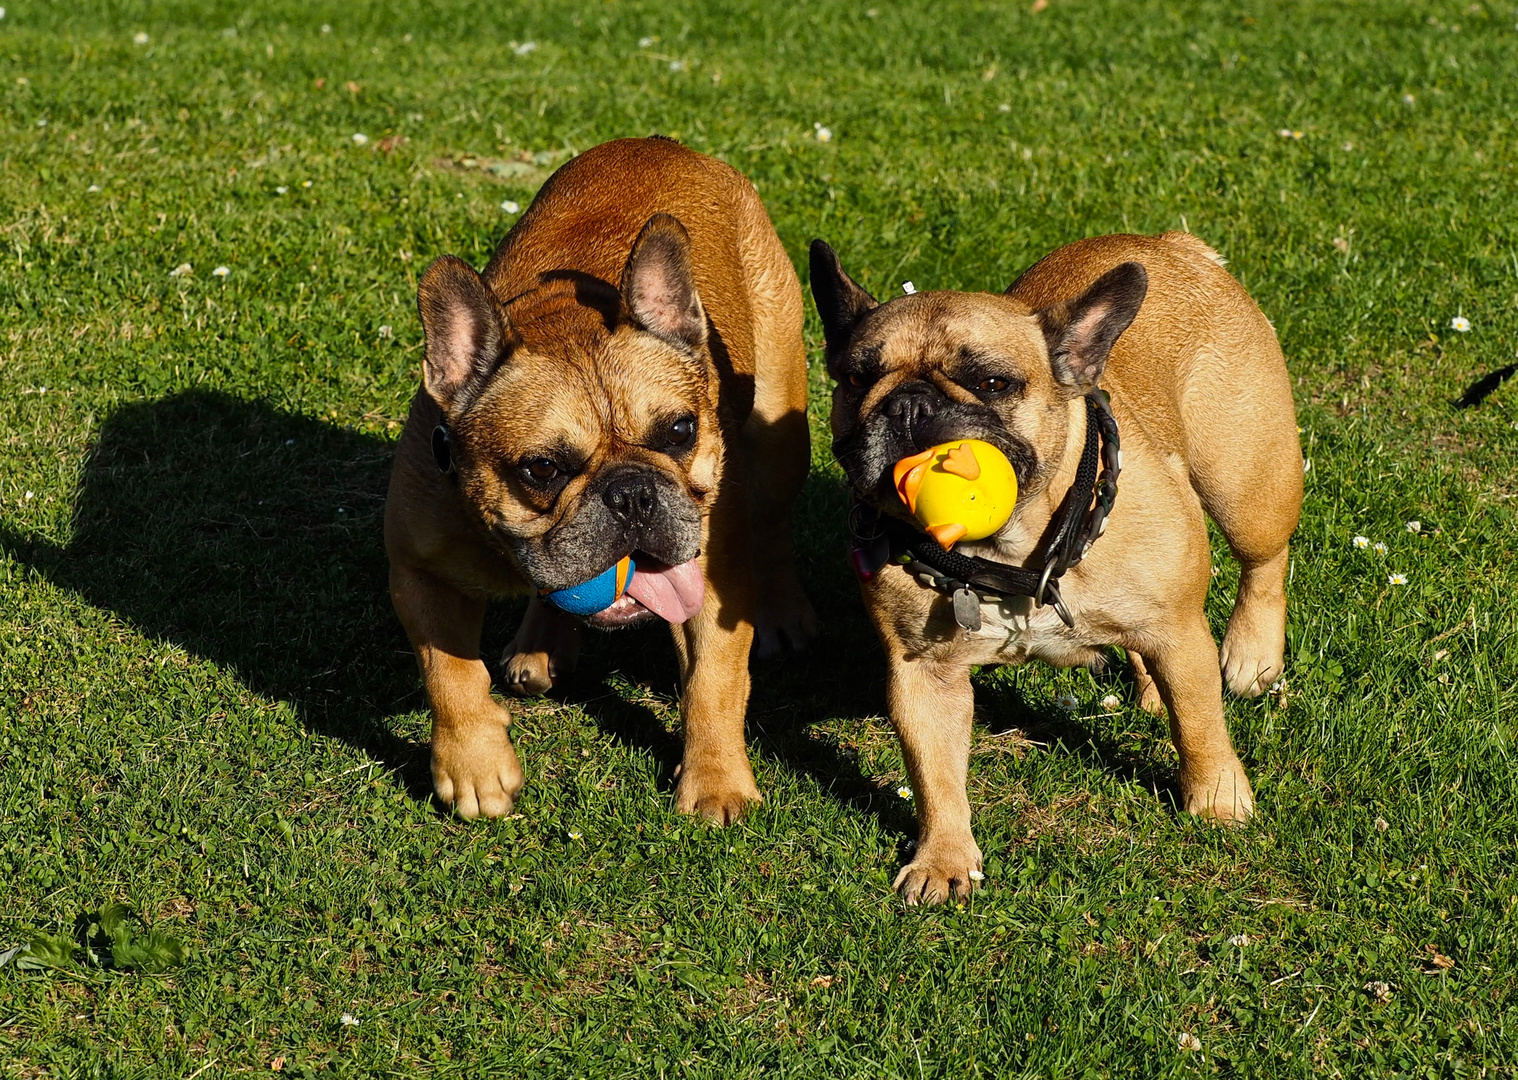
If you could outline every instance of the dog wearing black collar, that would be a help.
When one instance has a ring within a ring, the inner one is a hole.
[[[861,503],[853,516],[862,593],[889,660],[888,706],[911,776],[921,829],[914,856],[895,881],[909,904],[967,897],[983,876],[966,790],[973,713],[972,666],[1042,660],[1059,666],[1098,665],[1112,645],[1127,651],[1143,708],[1167,712],[1180,763],[1178,788],[1186,811],[1222,821],[1243,821],[1254,813],[1253,791],[1224,724],[1221,690],[1256,696],[1279,678],[1284,666],[1288,542],[1301,513],[1303,464],[1288,374],[1273,327],[1210,247],[1186,232],[1155,237],[1123,235],[1084,240],[1057,250],[1028,270],[1004,293],[916,292],[879,304],[845,273],[834,250],[820,240],[811,245],[811,287],[825,331],[828,371],[833,379],[832,446]],[[984,439],[1004,452],[1017,475],[1019,498],[1009,522],[995,535],[942,552],[916,530],[891,481],[900,459],[954,439]],[[1212,564],[1204,514],[1217,523],[1242,566],[1241,583],[1220,656],[1203,611]]]

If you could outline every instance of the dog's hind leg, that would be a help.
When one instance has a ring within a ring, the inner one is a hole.
[[[554,607],[538,597],[532,597],[513,641],[504,650],[501,660],[507,688],[519,697],[543,694],[569,673],[573,672],[577,664],[580,644],[580,628],[574,617]]]
[[[1288,542],[1298,523],[1303,496],[1303,463],[1288,377],[1273,336],[1266,327],[1251,344],[1239,343],[1231,353],[1235,361],[1215,365],[1214,375],[1229,375],[1188,395],[1188,452],[1191,481],[1210,517],[1217,523],[1242,567],[1241,583],[1221,650],[1222,673],[1229,691],[1244,696],[1257,696],[1279,678],[1284,668],[1286,609],[1285,580],[1289,563]]]
[[[1297,524],[1302,500],[1302,461],[1290,410],[1266,423],[1283,430],[1248,447],[1239,447],[1225,476],[1216,477],[1222,482],[1198,486],[1205,509],[1219,526],[1241,566],[1240,585],[1220,653],[1224,682],[1232,693],[1247,697],[1257,696],[1281,677],[1284,667],[1287,604],[1285,582],[1289,565],[1289,539]]]
[[[1244,562],[1238,596],[1225,635],[1221,651],[1222,670],[1228,690],[1240,696],[1253,697],[1270,687],[1284,672],[1286,601],[1284,586],[1289,557],[1289,550],[1283,546],[1274,558],[1264,562]]]

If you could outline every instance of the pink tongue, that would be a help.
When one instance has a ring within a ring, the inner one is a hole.
[[[639,561],[626,590],[626,594],[669,623],[682,623],[696,614],[700,610],[704,597],[704,580],[698,561],[693,559],[677,566],[665,567],[651,563],[647,567]]]

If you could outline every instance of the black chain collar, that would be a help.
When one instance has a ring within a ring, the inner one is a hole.
[[[869,580],[888,560],[902,564],[925,585],[952,596],[955,620],[964,630],[979,630],[981,623],[979,608],[982,602],[997,602],[1009,595],[1031,597],[1038,608],[1049,602],[1066,625],[1073,629],[1074,620],[1060,593],[1059,582],[1063,574],[1082,559],[1093,542],[1102,534],[1116,498],[1122,461],[1118,428],[1106,392],[1096,388],[1086,395],[1086,439],[1077,475],[1063,503],[1059,527],[1042,552],[1039,570],[948,551],[906,522],[856,502],[849,522],[854,538],[851,560],[860,579]]]

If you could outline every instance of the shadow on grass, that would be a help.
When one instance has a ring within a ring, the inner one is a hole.
[[[149,636],[170,641],[231,671],[254,693],[292,703],[309,731],[344,739],[395,772],[415,798],[431,792],[426,749],[391,732],[382,718],[423,705],[409,648],[389,607],[380,520],[392,449],[384,441],[216,392],[189,391],[159,400],[126,405],[104,420],[74,499],[72,538],[66,547],[0,530],[0,542],[53,582],[116,614]]]
[[[307,730],[346,741],[394,771],[414,799],[431,797],[427,746],[396,734],[387,718],[426,707],[409,645],[388,604],[381,514],[394,446],[386,441],[217,392],[190,391],[121,408],[104,421],[75,499],[72,538],[66,548],[0,528],[0,544],[57,584],[116,614],[150,636],[175,643],[233,673],[254,693],[292,703]],[[848,494],[837,481],[813,475],[797,506],[801,576],[823,623],[823,637],[809,656],[754,666],[749,738],[764,753],[901,835],[915,831],[907,805],[862,774],[850,754],[810,729],[826,721],[882,714],[885,664],[844,559]],[[677,697],[675,660],[667,631],[653,629],[586,635],[579,675],[552,696],[580,708],[617,740],[658,758],[669,787],[681,746],[660,713],[627,693],[626,682],[650,689],[666,702]],[[1098,740],[1019,698],[1003,701],[997,712],[1073,748],[1091,746],[1102,768],[1148,782],[1149,771]],[[521,607],[503,604],[487,622],[484,647],[491,662],[508,639]]]
[[[1140,784],[1177,809],[1180,805],[1178,778],[1172,763],[1125,747],[1092,718],[1073,714],[1046,697],[1035,699],[1024,694],[1014,677],[980,693],[980,700],[991,708],[987,712],[989,727],[994,735],[1017,729],[1032,741],[1052,747],[1059,747],[1123,782]],[[1099,684],[1127,684],[1130,699],[1137,697],[1128,663],[1110,663],[1104,671],[1094,672]]]

